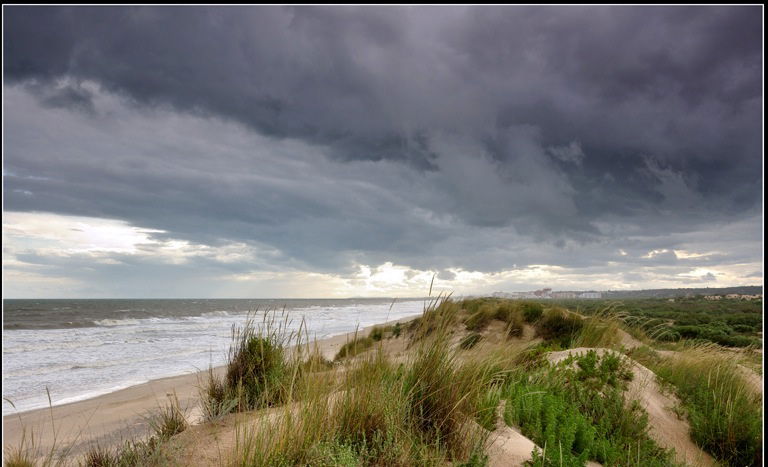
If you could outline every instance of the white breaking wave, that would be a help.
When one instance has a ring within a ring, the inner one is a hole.
[[[135,325],[139,324],[139,319],[103,319],[101,320],[96,320],[92,322],[99,326],[116,326],[131,325]]]
[[[244,324],[247,313],[234,310],[217,310],[200,315],[169,318],[105,319],[94,321],[97,327],[58,329],[31,329],[5,330],[3,342],[3,397],[12,401],[18,412],[49,406],[45,388],[50,391],[52,405],[58,405],[101,395],[154,379],[190,373],[224,363],[230,343],[232,326]],[[423,301],[405,302],[324,306],[313,304],[306,307],[286,310],[289,329],[296,331],[303,322],[309,338],[322,339],[386,321],[419,314],[423,308]],[[14,413],[13,407],[4,400],[3,415]],[[262,312],[255,316],[259,323]]]

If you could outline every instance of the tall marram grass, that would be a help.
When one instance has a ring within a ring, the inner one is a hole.
[[[292,398],[302,372],[302,353],[301,326],[298,332],[290,331],[286,315],[280,316],[273,310],[266,310],[259,325],[255,320],[255,315],[250,315],[243,326],[232,325],[232,340],[223,378],[219,376],[210,368],[207,380],[201,385],[200,394],[204,417],[209,420],[220,418],[233,410],[244,411],[267,407],[282,405]],[[295,346],[293,352],[287,352],[291,345]]]
[[[234,465],[262,466],[273,465],[444,465],[451,462],[480,462],[483,456],[479,454],[487,433],[478,423],[489,425],[487,414],[499,401],[488,395],[503,382],[503,373],[495,365],[461,362],[456,357],[456,349],[450,345],[451,324],[456,322],[457,304],[445,298],[428,305],[417,327],[410,328],[414,347],[407,361],[396,364],[379,348],[356,359],[343,360],[344,366],[324,370],[324,374],[333,373],[327,380],[314,380],[305,375],[303,397],[257,419],[255,423],[239,425],[234,456]]]
[[[467,330],[475,332],[483,331],[494,319],[505,323],[506,332],[508,337],[518,337],[522,336],[525,323],[535,323],[539,318],[543,310],[541,304],[534,302],[515,302],[510,300],[490,301],[483,299],[473,299],[460,302],[460,306],[468,315],[462,320]]]
[[[612,348],[617,347],[620,342],[619,331],[622,327],[624,315],[609,307],[601,310],[593,314],[584,317],[583,322],[578,332],[574,337],[572,343],[573,347],[597,347]]]
[[[662,359],[652,367],[660,378],[674,386],[687,411],[691,427],[691,435],[695,442],[721,462],[733,466],[743,466],[762,465],[762,398],[745,379],[736,361],[738,356],[726,352],[711,344],[696,344],[688,346],[671,357]]]

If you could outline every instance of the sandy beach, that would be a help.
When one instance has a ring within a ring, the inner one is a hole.
[[[70,449],[71,454],[81,452],[89,445],[95,443],[106,446],[147,434],[148,428],[147,415],[167,401],[168,396],[175,393],[182,407],[188,409],[188,417],[193,424],[199,420],[198,387],[207,375],[207,370],[183,375],[158,379],[89,399],[56,406],[7,415],[3,419],[3,449],[19,446],[24,436],[28,441],[32,435],[39,452],[47,453],[54,442],[57,449]],[[356,332],[351,332],[312,342],[325,358],[332,359],[342,345],[354,336]],[[411,321],[418,314],[380,324]],[[370,326],[357,331],[358,335],[366,336],[374,326]],[[224,367],[218,367],[213,370],[222,373]]]

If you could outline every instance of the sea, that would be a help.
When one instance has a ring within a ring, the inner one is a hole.
[[[311,340],[342,334],[372,325],[421,313],[425,303],[424,299],[359,299],[109,299],[68,300],[3,299],[2,378],[3,415],[83,400],[156,379],[190,373],[225,363],[232,336],[232,326],[242,326],[249,317],[260,323],[267,312],[288,330],[298,331],[303,325],[302,335]]]

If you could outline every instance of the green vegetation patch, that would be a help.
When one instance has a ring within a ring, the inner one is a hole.
[[[336,355],[334,360],[338,361],[345,358],[352,357],[369,349],[373,346],[375,340],[370,337],[356,337],[344,344]]]
[[[760,395],[750,387],[734,360],[705,347],[697,347],[681,352],[677,358],[664,359],[651,367],[662,381],[672,384],[682,402],[691,426],[691,435],[695,442],[721,462],[731,466],[753,466],[762,465],[762,401]]]
[[[536,335],[546,340],[556,341],[564,348],[570,347],[574,339],[584,324],[582,318],[562,308],[550,308],[543,312],[542,316],[535,324]]]
[[[571,357],[556,365],[532,373],[520,372],[513,377],[502,393],[502,398],[507,399],[505,418],[507,424],[520,427],[523,433],[545,449],[534,453],[533,465],[583,466],[588,459],[607,465],[626,465],[663,466],[674,465],[672,453],[659,447],[647,434],[647,415],[637,402],[626,404],[624,389],[631,373],[621,358],[610,354],[600,357],[593,350],[584,355]]]
[[[741,300],[733,299],[707,300],[700,296],[670,299],[623,299],[619,301],[611,300],[556,300],[555,304],[589,315],[600,314],[605,308],[613,308],[625,315],[626,324],[638,327],[649,336],[661,341],[675,341],[687,339],[709,342],[731,347],[761,346],[761,341],[757,333],[763,330],[762,300]]]

